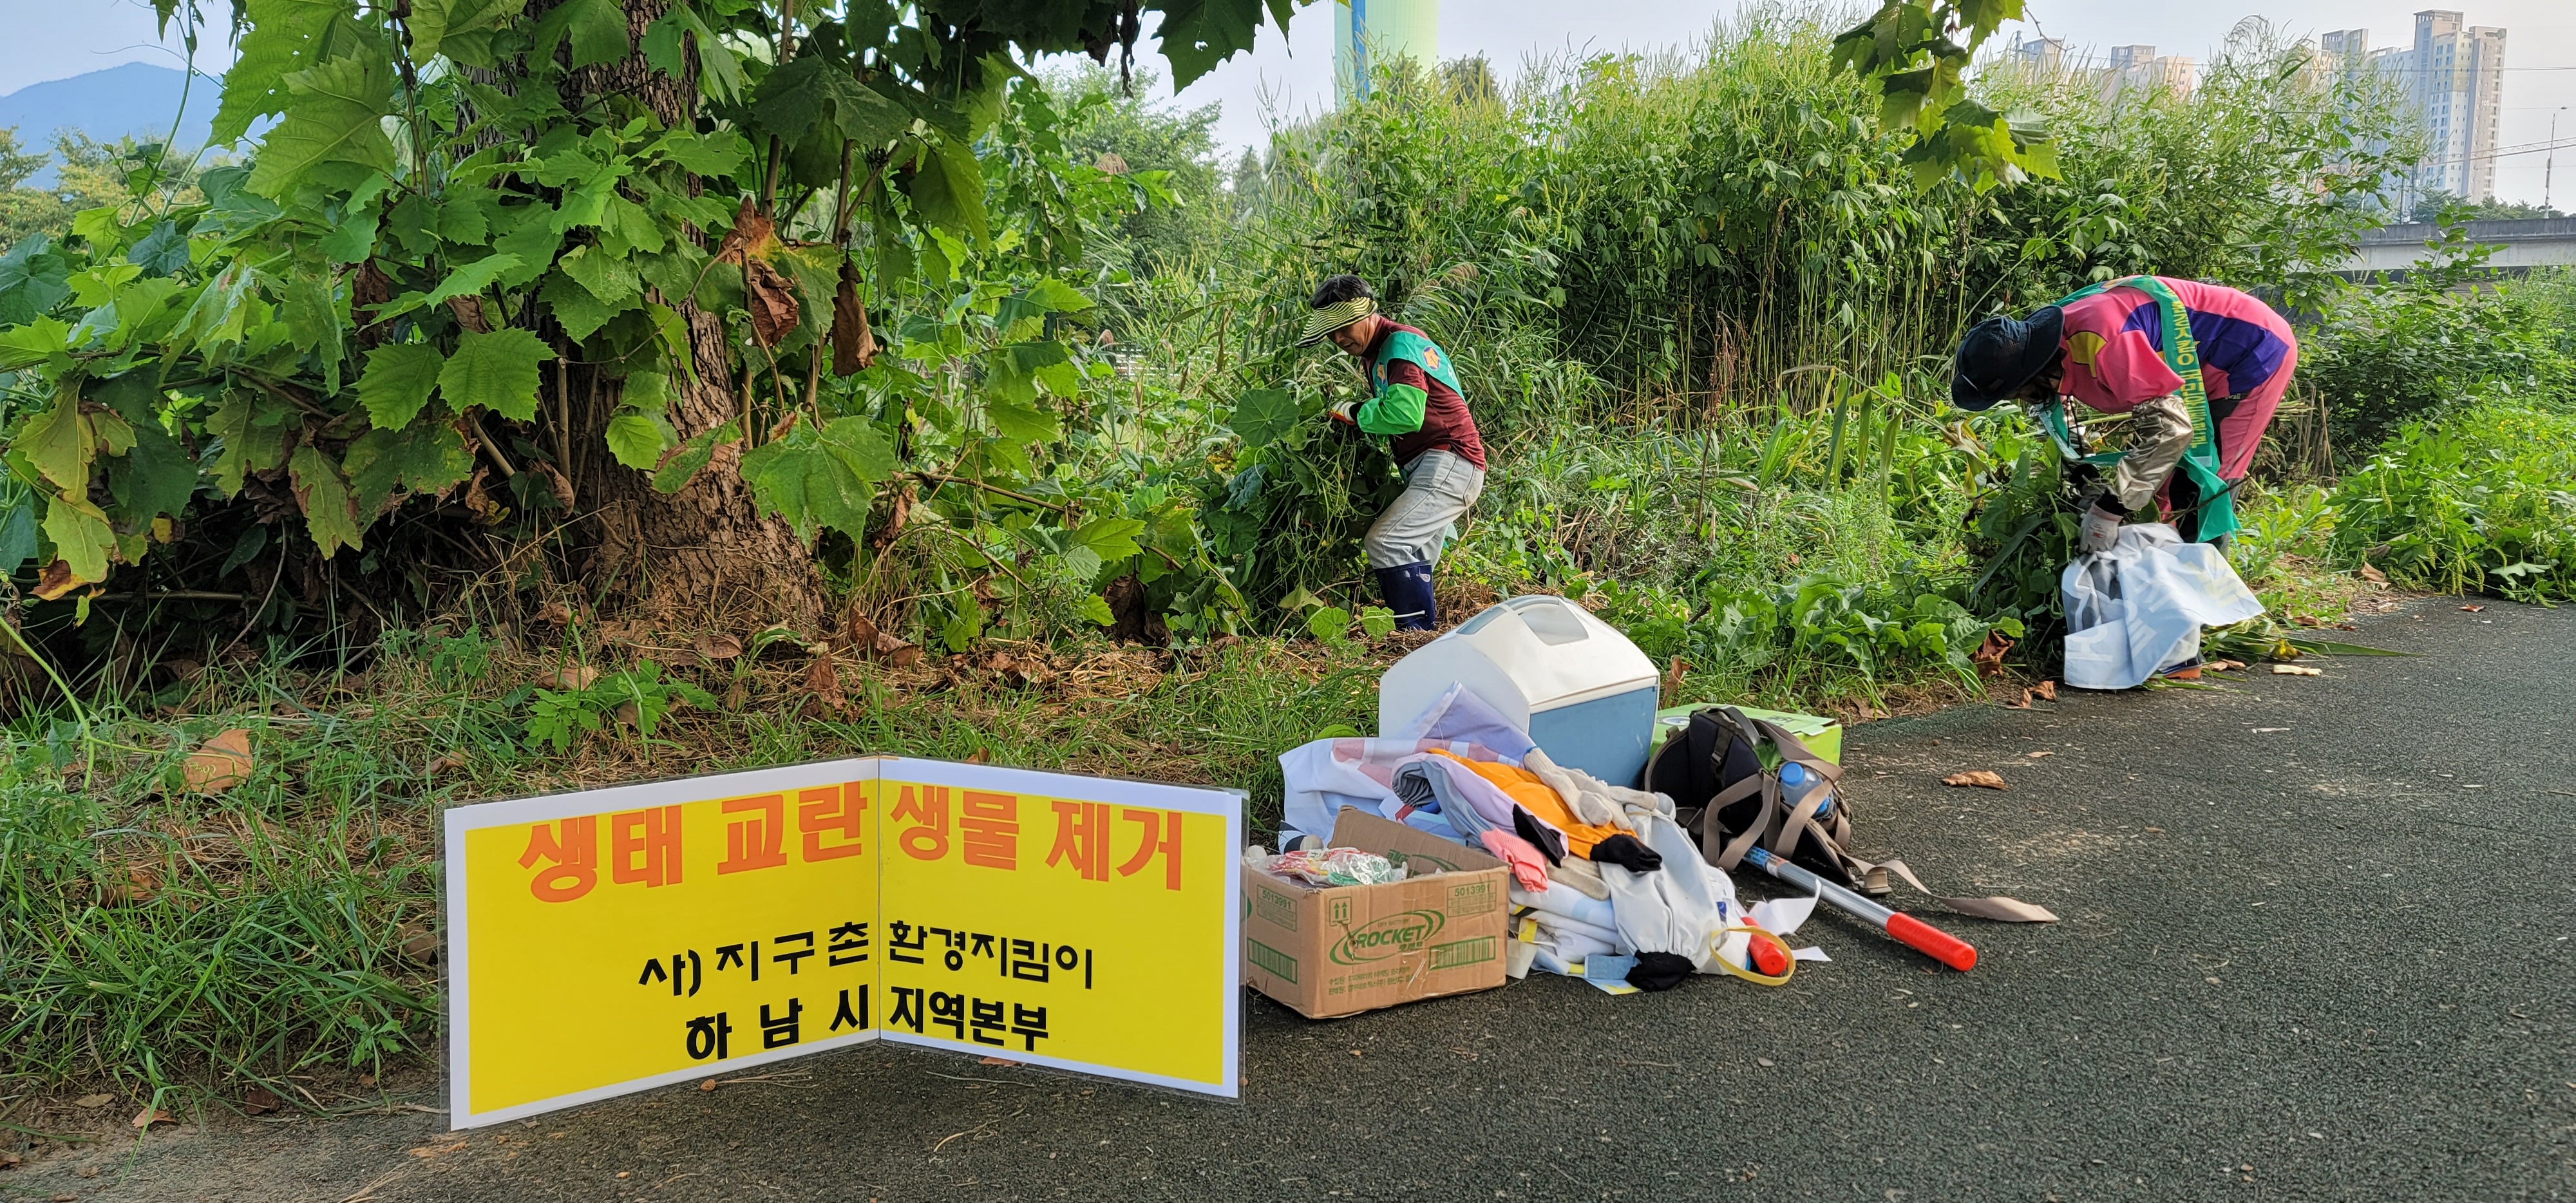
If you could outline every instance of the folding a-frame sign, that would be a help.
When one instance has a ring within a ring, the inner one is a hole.
[[[1246,840],[1242,793],[897,757],[865,757],[458,807],[445,813],[451,1126],[469,1128],[872,1040],[949,1049],[1234,1098],[1238,1088],[1241,899],[1237,857]]]

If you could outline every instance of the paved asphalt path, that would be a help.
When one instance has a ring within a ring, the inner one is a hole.
[[[1248,1007],[1245,1102],[1224,1104],[927,1053],[868,1048],[795,1062],[782,1082],[660,1091],[454,1139],[430,1116],[181,1131],[91,1159],[100,1176],[74,1180],[59,1161],[0,1176],[0,1197],[445,1200],[1410,1199],[2256,1200],[2576,1198],[2576,751],[2576,612],[2494,604],[2475,615],[2437,598],[2368,623],[2356,639],[2423,655],[2332,662],[2322,677],[2236,676],[2219,690],[2083,695],[2027,712],[1978,706],[1856,729],[1849,754],[1863,844],[1902,854],[1938,888],[2009,893],[2054,908],[2063,922],[2032,927],[1949,921],[1984,951],[1976,971],[1958,975],[1830,917],[1801,933],[1833,955],[1778,991],[1703,977],[1665,994],[1613,998],[1560,978],[1319,1024],[1257,998]],[[1942,787],[1941,774],[1997,769],[2009,792]]]

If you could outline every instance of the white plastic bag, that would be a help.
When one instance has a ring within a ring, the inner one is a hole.
[[[2065,682],[2079,688],[2116,690],[2137,687],[2159,671],[2198,655],[2203,628],[2247,620],[2264,610],[2214,545],[2184,542],[2169,524],[2136,524],[2122,527],[2111,551],[2080,555],[2062,573],[2061,589],[2068,625],[2065,641]]]

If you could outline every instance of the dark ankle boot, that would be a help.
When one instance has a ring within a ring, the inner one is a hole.
[[[1396,628],[1402,630],[1431,630],[1436,628],[1436,604],[1434,599],[1432,567],[1427,564],[1418,563],[1376,570],[1375,575],[1388,608],[1394,612]]]

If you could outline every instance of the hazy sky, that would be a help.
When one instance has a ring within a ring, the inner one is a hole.
[[[2165,53],[2204,59],[2239,19],[2255,12],[2296,34],[2362,26],[2380,47],[2412,41],[2412,13],[2423,0],[2167,0],[2149,5],[2123,0],[2028,0],[2040,29],[2079,48],[2148,43]],[[1742,6],[1708,0],[1450,0],[1443,7],[1440,52],[1444,58],[1482,53],[1508,73],[1533,53],[1659,48],[1695,41],[1720,16]],[[178,65],[178,55],[155,39],[151,7],[140,0],[0,0],[0,92],[135,60]],[[2576,3],[2569,0],[2476,0],[2460,9],[2471,23],[2508,29],[2507,72],[2499,142],[2506,147],[2546,143],[2555,111],[2561,141],[2576,141]],[[1267,29],[1255,53],[1229,63],[1188,89],[1184,103],[1223,103],[1221,135],[1229,147],[1256,143],[1264,137],[1264,112],[1293,116],[1331,102],[1332,0],[1301,8],[1286,39]],[[2540,200],[2546,153],[2499,158],[2496,187],[2505,200]],[[2552,192],[2561,209],[2576,197],[2576,146],[2557,153],[2570,169]],[[228,12],[226,0],[206,0],[210,12]],[[218,65],[230,57],[219,45],[208,56]]]

